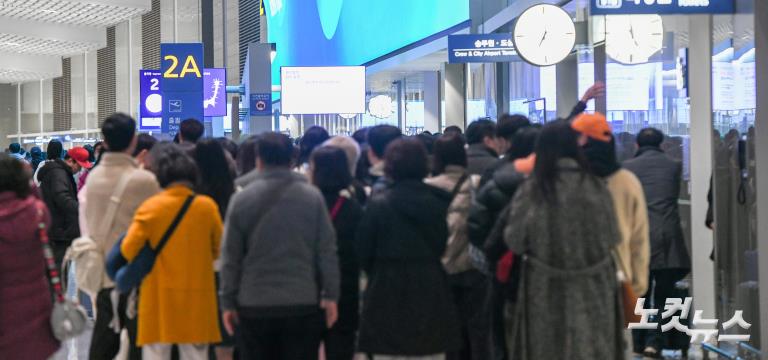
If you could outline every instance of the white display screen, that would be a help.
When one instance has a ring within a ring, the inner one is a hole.
[[[339,66],[337,67],[281,67],[281,93],[282,97],[281,106],[282,114],[359,114],[365,112],[365,66]]]

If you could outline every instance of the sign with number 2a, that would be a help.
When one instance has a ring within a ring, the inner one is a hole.
[[[201,67],[203,60],[203,43],[163,43],[160,48],[161,52],[161,70],[162,75],[160,83],[163,104],[162,109],[162,131],[172,136],[175,130],[169,127],[172,118],[175,123],[179,119],[187,119],[191,118],[202,121],[204,116],[203,107],[203,75]]]

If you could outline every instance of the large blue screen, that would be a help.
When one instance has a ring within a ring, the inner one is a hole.
[[[469,20],[469,0],[265,0],[265,12],[268,22],[268,41],[276,44],[277,53],[272,65],[273,84],[279,84],[280,66],[309,66],[360,65],[420,40]]]

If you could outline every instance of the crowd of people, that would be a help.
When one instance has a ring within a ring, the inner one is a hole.
[[[101,144],[64,150],[60,142],[50,141],[45,153],[34,147],[28,159],[17,143],[10,146],[8,155],[0,155],[0,253],[5,254],[0,270],[0,353],[19,359],[47,359],[60,347],[48,324],[53,302],[45,274],[37,224],[30,222],[38,206],[47,210],[44,219],[58,268],[74,262],[81,304],[92,302],[94,320],[89,359],[113,359],[121,349],[121,331],[129,334],[129,346],[122,349],[129,359],[228,359],[352,359],[359,353],[375,360],[404,359],[624,359],[628,350],[657,358],[669,343],[658,334],[637,333],[630,342],[622,310],[625,283],[636,295],[657,298],[645,305],[660,307],[690,267],[676,206],[681,165],[662,152],[663,133],[650,127],[637,134],[637,156],[622,164],[617,159],[615,140],[609,124],[601,114],[582,114],[584,102],[569,117],[540,126],[519,115],[471,122],[465,131],[447,127],[443,133],[405,137],[396,126],[380,125],[360,130],[352,136],[331,136],[322,127],[312,127],[296,141],[281,133],[257,134],[238,144],[228,139],[204,139],[202,123],[193,119],[182,121],[176,142],[158,142],[150,136],[137,133],[134,119],[117,113],[103,121]],[[146,272],[131,289],[123,269],[145,260],[147,251],[156,256]]]

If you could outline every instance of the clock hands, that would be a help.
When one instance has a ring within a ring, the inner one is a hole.
[[[634,43],[635,43],[635,46],[639,47],[639,44],[635,36],[634,32],[634,28],[631,21],[630,22],[630,34]]]
[[[540,48],[546,38],[548,33],[548,32],[545,28],[545,31],[539,44],[539,46]]]

